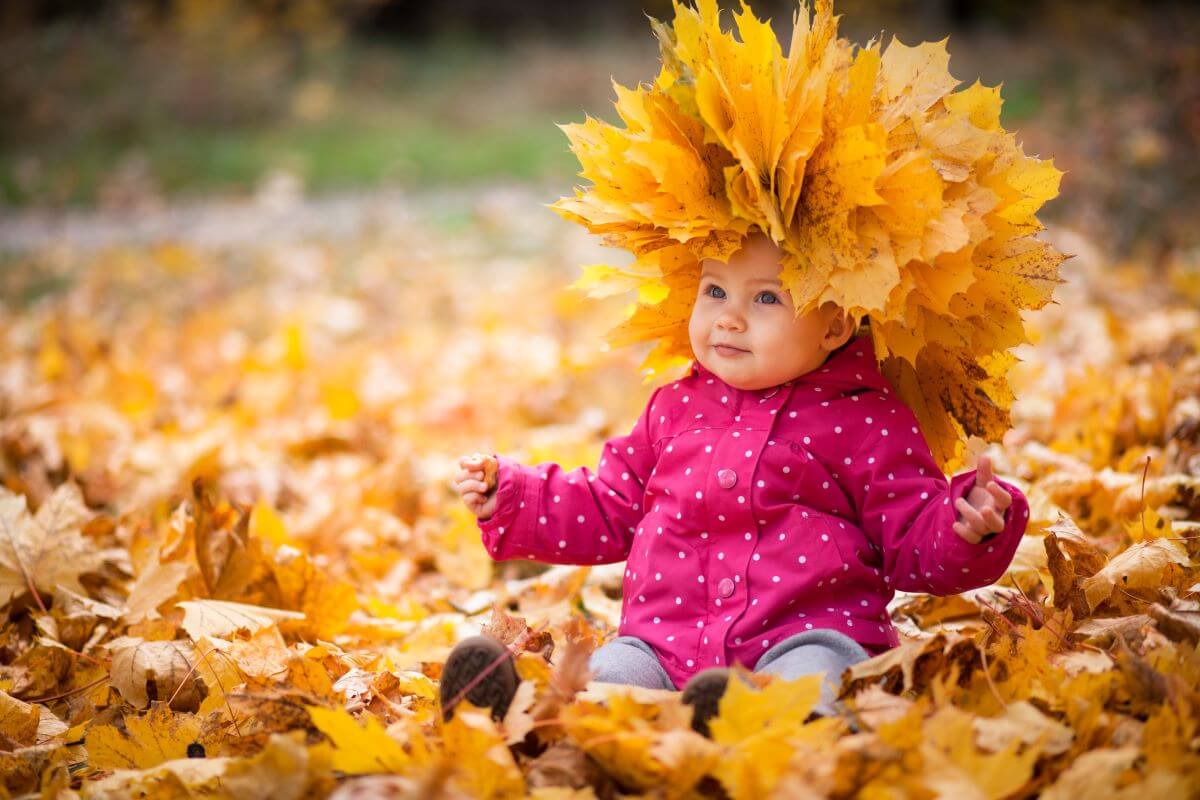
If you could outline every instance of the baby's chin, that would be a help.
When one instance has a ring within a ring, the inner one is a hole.
[[[715,363],[713,359],[709,359],[703,362],[704,366],[716,375],[729,386],[744,391],[752,391],[762,388],[767,388],[777,384],[764,375],[753,363],[754,354],[748,353],[737,357],[737,364]]]
[[[737,358],[735,364],[714,363],[714,359],[707,359],[700,362],[708,369],[731,387],[743,391],[755,391],[779,386],[800,377],[804,372],[797,374],[767,373],[754,361],[754,355],[751,353]]]

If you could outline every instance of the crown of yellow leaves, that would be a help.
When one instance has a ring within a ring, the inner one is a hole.
[[[947,39],[910,48],[894,38],[883,51],[874,39],[861,49],[838,37],[830,0],[799,5],[786,58],[769,24],[755,18],[745,1],[734,15],[738,36],[721,30],[717,0],[699,0],[696,9],[674,2],[673,26],[651,19],[661,50],[661,69],[654,82],[628,89],[613,81],[622,128],[589,117],[583,124],[561,125],[583,167],[579,175],[593,182],[549,207],[637,257],[630,266],[590,265],[572,286],[596,297],[636,290],[636,301],[606,339],[615,347],[657,339],[643,366],[648,381],[693,359],[687,329],[703,258],[729,259],[752,232],[768,234],[783,250],[780,279],[801,316],[832,300],[859,323],[867,317],[881,371],[917,416],[933,454],[947,473],[959,467],[967,435],[997,441],[1009,426],[1013,397],[1005,375],[1017,358],[1005,351],[1028,340],[1019,311],[1049,303],[1064,256],[1034,237],[1043,228],[1034,213],[1057,193],[1062,173],[1049,162],[1026,156],[1012,134],[1000,128],[1000,89],[976,84],[959,92],[948,68]]]

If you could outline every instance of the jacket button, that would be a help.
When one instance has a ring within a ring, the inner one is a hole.
[[[723,598],[727,598],[733,594],[735,586],[733,581],[728,578],[723,578],[718,585],[718,592]]]
[[[737,477],[735,472],[731,469],[725,468],[718,471],[717,476],[719,485],[725,489],[730,489],[735,485]]]

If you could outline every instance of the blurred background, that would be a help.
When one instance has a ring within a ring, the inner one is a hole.
[[[246,0],[29,0],[0,7],[0,216],[0,246],[29,246],[47,212],[90,210],[139,214],[202,198],[257,197],[265,203],[303,204],[305,197],[359,196],[387,190],[476,192],[478,186],[520,187],[546,203],[571,190],[577,165],[557,124],[582,120],[586,114],[616,122],[610,78],[626,85],[654,77],[658,53],[645,15],[669,21],[673,13],[667,0],[594,0],[590,2],[455,0],[423,4],[404,0]],[[1016,130],[1028,153],[1050,158],[1066,172],[1060,197],[1044,210],[1044,220],[1077,229],[1110,253],[1152,262],[1200,238],[1200,5],[1188,2],[1069,2],[998,0],[841,0],[842,33],[857,43],[894,34],[907,44],[950,36],[951,72],[963,82],[1003,83],[1004,127]],[[755,1],[757,16],[770,18],[786,47],[794,3]]]

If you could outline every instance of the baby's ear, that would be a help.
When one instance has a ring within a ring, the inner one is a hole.
[[[828,324],[826,332],[826,346],[831,350],[836,349],[844,344],[855,334],[856,328],[853,317],[848,311],[836,306],[828,308]]]

